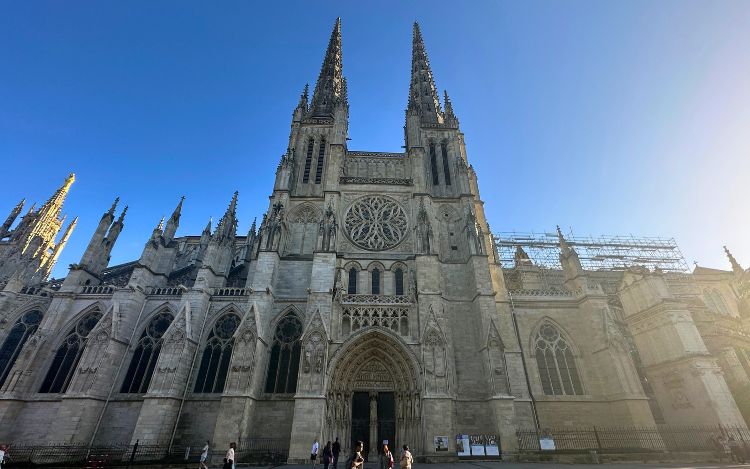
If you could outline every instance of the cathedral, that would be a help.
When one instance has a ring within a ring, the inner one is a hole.
[[[632,257],[631,262],[595,264],[605,256],[585,256],[592,245],[558,230],[540,240],[492,236],[457,115],[447,93],[439,97],[419,26],[414,24],[403,153],[350,150],[347,145],[349,104],[343,71],[341,22],[336,21],[312,95],[305,88],[292,114],[290,134],[276,171],[267,211],[245,236],[237,234],[238,193],[234,193],[222,218],[196,235],[177,235],[184,200],[144,238],[142,254],[130,263],[109,266],[110,253],[125,225],[126,208],[107,207],[85,251],[63,279],[50,279],[50,272],[77,222],[66,224],[59,214],[76,177],[71,174],[43,206],[25,211],[22,200],[0,228],[0,442],[60,442],[102,445],[112,442],[200,445],[209,439],[216,448],[261,437],[283,442],[290,461],[309,460],[311,442],[339,439],[346,454],[354,441],[363,440],[370,456],[385,439],[395,448],[408,443],[418,460],[435,461],[456,458],[456,434],[495,435],[503,452],[516,449],[518,429],[576,426],[720,425],[745,428],[750,414],[750,276],[727,251],[732,270],[670,268],[669,260]],[[534,256],[540,246],[555,254],[544,261]]]

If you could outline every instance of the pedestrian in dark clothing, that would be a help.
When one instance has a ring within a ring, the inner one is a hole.
[[[333,469],[337,469],[337,465],[341,448],[338,437],[336,437],[335,441],[332,445],[332,449],[333,461],[332,460]]]
[[[331,447],[331,443],[332,442],[328,441],[325,446],[322,452],[322,457],[324,468],[325,469],[329,469],[329,464],[330,466],[333,456]]]

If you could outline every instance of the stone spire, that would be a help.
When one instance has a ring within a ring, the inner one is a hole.
[[[25,199],[22,199],[11,211],[7,219],[0,228],[0,239],[7,235],[13,223],[18,216],[21,212],[25,203]]]
[[[445,110],[444,115],[445,124],[449,124],[455,127],[458,127],[459,123],[457,118],[454,112],[450,99],[446,90],[444,90],[444,106]]]
[[[731,252],[730,252],[726,246],[722,246],[727,256],[732,267],[733,272],[737,275],[741,275],[744,273],[744,269],[742,267],[734,257]]]
[[[220,243],[226,240],[230,240],[233,242],[236,235],[237,220],[236,219],[236,208],[238,195],[238,191],[235,191],[228,207],[223,217],[221,218],[211,240]]]
[[[99,262],[98,260],[101,256],[105,238],[109,229],[113,222],[115,210],[120,199],[117,197],[108,211],[103,214],[97,227],[80,261],[79,265],[96,273],[94,266]]]
[[[63,204],[72,184],[75,182],[75,173],[70,173],[62,185],[39,210],[40,218],[40,222],[42,219],[47,220],[53,218],[58,218],[61,212]]]
[[[337,18],[336,22],[333,29],[317,83],[316,84],[310,108],[310,115],[316,117],[332,117],[337,104],[345,101],[344,88],[345,88],[342,67],[342,50],[341,19]]]
[[[302,93],[300,97],[300,100],[298,104],[298,109],[300,109],[304,112],[307,112],[309,104],[309,84],[306,83]]]
[[[40,280],[43,281],[48,278],[61,253],[68,241],[77,224],[78,217],[75,217],[67,227],[64,232],[62,237],[58,243],[54,246],[52,255],[51,255],[40,269]]]
[[[173,239],[175,234],[178,227],[181,214],[181,210],[186,196],[182,196],[181,199],[167,223],[164,232],[164,238],[167,243]]]
[[[443,116],[441,111],[440,102],[422,37],[419,25],[415,22],[413,28],[413,43],[411,77],[407,113],[413,113],[420,116],[420,121],[424,123],[443,123]]]

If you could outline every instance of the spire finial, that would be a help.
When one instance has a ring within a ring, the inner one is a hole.
[[[228,207],[225,213],[218,223],[216,230],[214,234],[214,238],[225,238],[234,237],[236,233],[237,220],[236,219],[236,210],[238,195],[238,191],[235,191]]]
[[[165,216],[162,216],[156,228],[157,231],[162,231],[164,227]]]
[[[341,20],[337,17],[329,42],[318,79],[316,83],[311,106],[311,111],[313,116],[332,116],[336,105],[344,99],[343,90],[342,49]]]
[[[411,78],[408,103],[407,112],[414,112],[420,115],[422,122],[433,123],[442,123],[443,119],[439,99],[419,25],[415,20],[413,27],[413,38],[412,59]]]
[[[743,273],[744,273],[744,269],[742,267],[732,254],[728,249],[727,246],[723,246],[723,248],[729,260],[732,267],[732,269],[734,273],[739,275]]]
[[[114,216],[115,211],[118,204],[120,200],[119,196],[117,197],[116,197],[111,207],[107,213],[112,216]]]
[[[123,224],[128,208],[128,206],[126,205],[118,218],[117,223]]]

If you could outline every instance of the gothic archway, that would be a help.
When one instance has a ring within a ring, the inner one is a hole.
[[[368,453],[373,457],[385,438],[392,445],[409,444],[415,451],[420,439],[421,398],[420,374],[418,360],[399,337],[387,330],[366,329],[352,335],[332,356],[329,365],[329,382],[327,399],[325,441],[338,437],[347,455],[353,440],[364,439]]]

